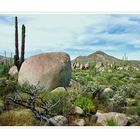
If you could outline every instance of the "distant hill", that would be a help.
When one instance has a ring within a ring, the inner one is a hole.
[[[110,62],[108,63],[112,62],[116,62],[121,61],[121,60],[107,54],[101,51],[97,51],[87,56],[80,56],[76,58],[73,60],[71,61],[73,62],[77,62],[85,64],[86,63],[91,63],[95,61],[96,59],[96,62]]]
[[[122,60],[109,55],[101,51],[97,51],[87,56],[79,56],[73,60],[72,59],[72,63],[76,63],[79,62],[80,64],[93,63],[96,61],[96,62],[109,63],[114,63],[112,62],[118,63],[122,62]],[[135,66],[140,66],[140,61],[130,60],[127,61],[127,62],[132,65]]]

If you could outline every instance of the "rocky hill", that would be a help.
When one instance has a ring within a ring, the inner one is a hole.
[[[105,53],[101,51],[97,51],[87,56],[79,56],[73,60],[72,59],[72,63],[76,63],[85,64],[89,63],[90,64],[94,63],[96,60],[97,64],[99,62],[104,63],[108,63],[110,64],[115,62],[117,64],[121,63],[123,60],[116,58]],[[130,60],[128,60],[127,63],[132,65],[134,66],[138,66],[136,67],[140,66],[140,61]]]
[[[87,56],[80,56],[76,58],[73,60],[72,59],[73,64],[74,62],[78,62],[83,64],[87,63],[91,63],[95,61],[96,59],[96,62],[109,62],[107,63],[112,62],[117,62],[121,61],[121,60],[107,54],[101,51],[97,51]]]

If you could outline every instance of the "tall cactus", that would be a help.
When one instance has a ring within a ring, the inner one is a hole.
[[[24,23],[22,26],[22,39],[21,52],[21,58],[20,67],[24,61],[25,47],[25,33],[26,29]]]
[[[18,42],[18,19],[19,18],[15,17],[15,64],[19,70],[19,55]]]

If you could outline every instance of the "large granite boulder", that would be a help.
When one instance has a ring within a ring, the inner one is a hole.
[[[19,72],[18,80],[21,85],[25,83],[27,83],[31,85],[39,86],[43,88],[48,91],[50,91],[58,87],[65,87],[69,85],[71,77],[71,63],[69,55],[63,52],[51,52],[49,53],[41,54],[33,56],[26,60],[22,65]]]

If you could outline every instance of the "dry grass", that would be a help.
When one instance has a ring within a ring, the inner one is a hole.
[[[36,119],[33,115],[31,111],[27,109],[22,109],[18,110],[14,110],[2,113],[0,116],[0,126],[37,126],[44,125],[44,122],[43,122],[36,120]]]

